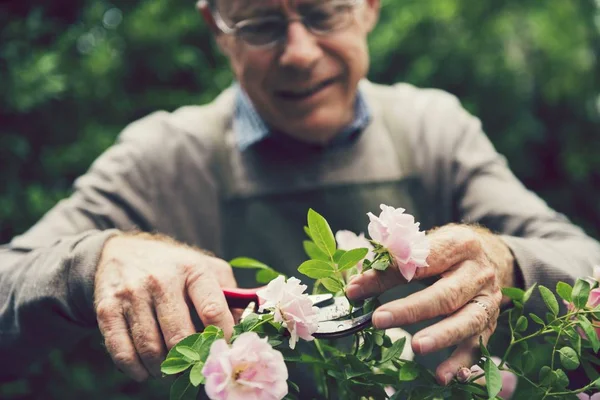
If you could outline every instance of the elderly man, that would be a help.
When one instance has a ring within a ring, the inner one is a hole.
[[[417,332],[411,341],[415,353],[425,354],[456,346],[454,352],[436,367],[438,380],[445,385],[461,366],[469,366],[476,360],[479,336],[486,342],[494,330],[502,299],[500,287],[526,287],[538,282],[554,288],[556,281],[590,275],[594,264],[600,262],[600,246],[520,184],[486,138],[477,119],[467,113],[453,96],[440,91],[419,89],[406,84],[383,86],[365,81],[369,60],[366,38],[378,20],[379,0],[215,0],[197,5],[230,63],[238,81],[209,105],[184,107],[172,113],[158,112],[132,124],[75,184],[74,195],[55,206],[38,224],[0,250],[0,358],[13,360],[1,365],[3,378],[54,347],[67,346],[98,326],[116,366],[138,381],[159,373],[159,365],[169,348],[195,330],[193,316],[198,315],[204,324],[218,325],[230,336],[235,320],[220,289],[237,285],[226,259],[250,255],[290,275],[305,257],[301,246],[306,213],[310,206],[324,215],[335,229],[365,231],[367,211],[377,212],[380,203],[406,208],[429,231],[431,246],[428,268],[419,270],[416,279],[439,277],[409,295],[397,268],[381,273],[371,271],[351,282],[347,295],[357,300],[400,286],[403,297],[381,305],[372,318],[378,328],[409,325],[437,318],[438,322]],[[244,287],[254,284],[244,275],[237,276]]]

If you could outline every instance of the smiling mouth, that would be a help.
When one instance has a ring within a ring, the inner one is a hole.
[[[314,86],[304,89],[286,90],[278,91],[277,94],[281,98],[289,100],[301,100],[309,97],[317,93],[330,85],[336,81],[336,78],[331,78],[320,83]]]

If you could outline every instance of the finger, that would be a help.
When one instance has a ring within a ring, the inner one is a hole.
[[[441,321],[420,331],[413,337],[412,344],[413,348],[416,353],[424,354],[440,350],[457,344],[484,331],[489,325],[492,319],[497,319],[499,307],[495,305],[492,299],[485,296],[477,296],[478,303],[469,302],[455,313]]]
[[[168,287],[165,283],[155,279],[150,279],[147,285],[147,288],[152,298],[152,301],[164,343],[168,351],[180,341],[186,337],[196,332],[191,316],[189,307],[184,296],[183,290],[180,286]]]
[[[451,314],[463,306],[481,291],[486,281],[482,281],[478,274],[477,268],[472,267],[473,262],[467,261],[446,274],[432,285],[401,299],[386,303],[378,308],[373,315],[372,321],[377,329],[386,329],[391,327],[402,326],[430,319],[439,316]]]
[[[118,306],[111,304],[107,304],[99,303],[96,310],[99,328],[104,338],[106,347],[111,357],[117,368],[135,380],[140,382],[148,378],[148,372],[139,358],[136,350],[130,336],[126,319]]]
[[[221,287],[232,288],[237,288],[238,286],[231,267],[226,261],[213,257],[211,261],[211,269],[215,275]]]
[[[477,258],[482,249],[481,242],[476,232],[465,226],[455,225],[451,225],[433,231],[427,235],[430,245],[430,253],[426,260],[429,266],[425,268],[417,268],[414,278],[419,280],[425,278],[439,275],[453,266],[465,260]]]
[[[165,344],[157,322],[151,302],[145,299],[137,297],[131,299],[129,306],[125,308],[125,316],[128,322],[135,348],[142,363],[151,374],[156,377],[161,377],[160,365],[166,356]]]
[[[229,338],[233,332],[234,320],[218,280],[210,271],[198,268],[195,274],[192,275],[188,284],[188,293],[200,318],[205,326],[214,325],[223,330],[226,338]]]
[[[480,357],[480,336],[484,345],[486,346],[493,331],[492,327],[487,327],[480,335],[476,335],[460,343],[452,354],[449,359],[440,364],[436,370],[436,380],[442,385],[447,385],[456,375],[459,370],[464,367],[470,368],[470,366],[474,365]]]
[[[384,271],[370,270],[362,274],[356,275],[351,279],[346,290],[346,294],[350,300],[358,301],[380,294],[398,285],[406,283],[406,281],[397,268],[391,267]]]
[[[430,243],[430,254],[427,259],[429,267],[417,268],[414,279],[419,280],[440,275],[462,262],[471,259],[475,259],[481,249],[481,244],[475,233],[469,228],[458,226],[452,226],[436,230],[428,236]],[[346,293],[350,300],[362,300],[382,293],[394,287],[407,282],[397,266],[391,266],[384,271],[370,270],[353,278],[348,285]]]

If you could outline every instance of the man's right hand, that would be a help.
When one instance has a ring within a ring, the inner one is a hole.
[[[220,287],[237,287],[231,268],[227,262],[208,255],[169,239],[145,234],[115,236],[107,241],[101,255],[95,278],[95,309],[100,330],[104,338],[106,347],[118,368],[139,382],[150,376],[160,376],[160,365],[166,356],[168,350],[185,337],[196,332],[191,315],[195,311],[206,326],[214,325],[224,330],[227,339],[233,332],[234,319]]]

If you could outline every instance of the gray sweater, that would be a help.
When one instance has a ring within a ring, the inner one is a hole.
[[[453,96],[437,90],[422,90],[409,85],[381,86],[365,81],[360,84],[373,116],[369,126],[354,142],[330,148],[291,145],[268,139],[240,152],[232,130],[234,95],[229,89],[209,105],[184,107],[172,113],[157,112],[126,127],[114,146],[110,147],[75,184],[73,195],[59,203],[25,234],[15,238],[10,244],[0,247],[0,360],[11,359],[11,363],[0,363],[0,379],[19,372],[52,348],[67,347],[96,328],[93,300],[94,273],[103,244],[117,230],[139,229],[167,234],[178,240],[210,250],[226,260],[238,256],[254,257],[292,276],[304,258],[302,246],[307,209],[312,208],[324,215],[335,230],[366,231],[368,211],[378,213],[380,203],[408,209],[426,229],[452,222],[479,223],[500,234],[514,253],[526,287],[538,282],[554,289],[556,281],[590,275],[594,264],[600,264],[600,245],[522,186],[483,133],[480,122],[464,110]],[[241,287],[254,285],[248,275],[238,274]]]

